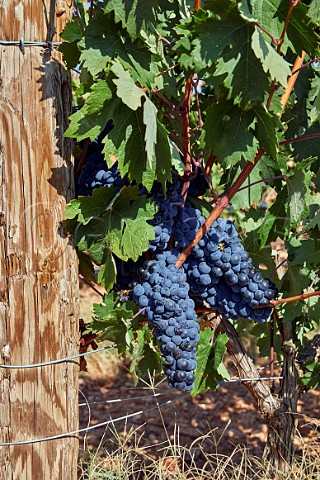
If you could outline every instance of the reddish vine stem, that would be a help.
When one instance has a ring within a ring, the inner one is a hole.
[[[194,10],[197,10],[201,8],[201,0],[194,0]]]
[[[212,211],[202,226],[198,231],[193,241],[182,251],[177,260],[176,264],[177,268],[180,268],[191,252],[192,248],[200,241],[203,236],[214,222],[220,215],[222,211],[226,208],[228,204],[235,194],[236,194],[240,187],[249,175],[264,153],[264,149],[260,149],[256,155],[254,161],[249,163],[245,166],[243,170],[226,195],[218,199],[216,207]]]
[[[319,291],[305,293],[295,296],[289,297],[282,299],[272,301],[266,306],[261,306],[253,307],[254,309],[265,308],[269,307],[274,308],[282,304],[289,303],[293,302],[307,299],[314,296],[320,296],[320,290],[317,290]]]
[[[283,179],[287,180],[288,178],[288,176],[286,175],[280,175],[278,176],[270,177],[259,180],[251,183],[247,185],[240,188],[239,189],[238,191],[242,191],[243,190],[259,183],[264,182],[271,181],[279,179]]]
[[[193,86],[193,77],[191,76],[187,79],[186,84],[184,98],[181,106],[182,116],[182,128],[183,148],[184,162],[185,166],[184,181],[182,188],[182,195],[185,194],[189,186],[190,181],[189,177],[192,171],[192,163],[190,151],[190,132],[189,117],[191,101],[191,94]]]
[[[313,133],[315,134],[311,134],[298,137],[279,142],[279,145],[285,145],[298,142],[312,139],[316,138],[320,138],[320,133]]]
[[[292,75],[294,75],[298,73],[305,68],[306,68],[312,64],[313,63],[318,62],[320,61],[320,57],[317,57],[313,59],[303,64],[303,65],[292,72]]]
[[[282,33],[278,41],[277,52],[278,53],[280,53],[281,47],[284,41],[285,35],[291,18],[293,11],[294,7],[297,6],[300,1],[301,0],[290,0],[290,5],[289,9],[284,25]]]
[[[273,314],[270,319],[270,357],[269,361],[270,367],[270,377],[273,378],[274,376],[274,338],[275,324],[274,311]],[[270,386],[271,393],[274,393],[275,389],[274,380],[272,380],[272,382]]]
[[[88,137],[84,142],[83,149],[81,153],[81,155],[79,163],[76,170],[75,175],[76,176],[80,175],[81,172],[86,159],[86,157],[90,140]]]
[[[294,7],[298,4],[300,0],[290,0],[290,5],[284,25],[280,38],[276,41],[277,47],[276,49],[277,53],[280,53],[281,47],[284,41],[285,36],[291,17]],[[272,99],[274,94],[277,89],[276,83],[275,80],[272,80],[270,91],[270,94],[267,100],[266,107],[268,111],[270,108]],[[295,79],[294,78],[293,85],[295,81]],[[283,107],[283,109],[285,105],[284,103]]]
[[[92,0],[90,1],[89,16],[89,20],[91,20],[93,16],[94,2],[94,0]]]
[[[209,175],[210,175],[212,168],[212,167],[215,162],[217,157],[211,154],[208,159],[206,163],[205,170],[206,174]]]

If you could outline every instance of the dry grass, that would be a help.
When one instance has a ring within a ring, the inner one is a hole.
[[[113,480],[265,480],[273,479],[269,466],[260,459],[249,454],[248,449],[236,445],[232,454],[227,456],[217,452],[218,441],[214,430],[195,440],[189,448],[179,446],[179,434],[177,430],[175,441],[168,446],[162,448],[162,458],[155,459],[148,455],[148,450],[145,446],[142,450],[139,445],[142,435],[143,426],[137,429],[131,428],[125,431],[125,435],[120,435],[113,426],[106,431],[98,450],[93,453],[88,451],[82,452],[79,480],[96,480],[100,479]],[[292,468],[285,474],[278,474],[278,480],[320,480],[320,452],[319,445],[308,444],[304,447]],[[210,437],[212,441],[212,448],[210,452],[203,449],[203,443]],[[204,461],[201,467],[197,466],[199,455],[203,457]],[[104,446],[104,438],[108,438],[108,442]]]

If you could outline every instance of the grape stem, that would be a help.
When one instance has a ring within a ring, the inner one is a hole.
[[[89,16],[89,20],[91,20],[93,16],[94,2],[94,0],[91,0],[90,3]]]
[[[258,184],[262,182],[273,181],[279,179],[283,179],[288,180],[288,176],[286,175],[280,175],[278,176],[270,177],[258,180],[240,188],[239,188],[238,192],[250,187],[254,185]]]
[[[305,135],[291,139],[286,140],[279,142],[279,145],[285,145],[299,142],[316,138],[320,138],[320,133],[313,133],[315,134],[311,134]]]
[[[103,298],[104,296],[104,294],[103,294],[97,289],[96,288],[94,285],[83,276],[80,274],[79,273],[79,277],[81,280],[82,281],[88,285],[92,290]]]
[[[227,194],[219,198],[217,202],[216,206],[212,211],[204,223],[197,232],[195,237],[193,241],[182,251],[177,260],[176,265],[179,269],[190,254],[193,247],[200,241],[203,236],[214,222],[220,215],[223,210],[227,207],[230,201],[237,192],[246,179],[249,175],[264,153],[264,149],[260,149],[256,155],[254,161],[247,164],[234,183]]]
[[[282,46],[284,42],[284,40],[294,7],[298,4],[300,0],[290,0],[290,5],[284,25],[280,38],[276,41],[277,48],[276,49],[277,53],[279,54]],[[270,108],[272,99],[274,94],[277,89],[276,83],[273,79],[271,85],[270,90],[270,94],[267,100],[266,107],[268,111]],[[292,89],[295,82],[296,78],[294,78],[291,76],[289,80],[293,78],[292,86]],[[289,97],[288,97],[285,103],[283,103],[282,107],[284,110],[284,108]],[[289,96],[291,92],[292,91],[290,91]]]
[[[320,61],[320,57],[317,57],[313,59],[303,64],[303,65],[292,72],[292,75],[294,75],[296,74],[305,68],[309,66],[313,63],[318,62]]]
[[[183,149],[183,154],[185,167],[184,180],[182,188],[182,195],[185,195],[188,189],[190,182],[190,175],[192,171],[192,163],[190,151],[190,132],[189,117],[191,101],[191,96],[193,85],[193,77],[192,75],[187,78],[186,84],[184,98],[180,108],[182,113],[182,127]]]
[[[206,163],[205,170],[206,174],[209,175],[210,175],[212,168],[212,167],[215,162],[217,158],[217,157],[211,154],[210,155]]]
[[[283,304],[298,301],[307,299],[314,296],[320,296],[320,290],[317,291],[304,293],[296,296],[288,297],[283,299],[275,300],[271,301],[268,306],[261,306],[253,307],[254,309],[265,308],[269,307],[274,308],[281,304]]]
[[[75,173],[75,176],[79,176],[82,170],[83,166],[85,162],[89,144],[90,142],[90,138],[86,138],[84,142],[83,149],[81,153],[81,155],[80,160]]]

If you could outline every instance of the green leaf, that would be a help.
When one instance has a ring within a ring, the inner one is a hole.
[[[83,252],[82,252],[78,250],[77,252],[79,263],[79,274],[81,275],[87,280],[92,283],[97,283],[97,278],[96,278],[94,266],[90,257],[87,253]]]
[[[152,160],[155,154],[155,145],[157,141],[157,135],[158,131],[157,124],[157,111],[158,111],[156,107],[148,97],[145,97],[145,100],[143,108],[143,121],[146,127],[145,134],[145,147],[147,155],[149,168],[152,166]]]
[[[273,159],[277,159],[278,133],[282,128],[282,125],[277,115],[273,115],[266,111],[265,107],[253,107],[256,115],[256,136],[259,141],[259,146],[265,150],[266,154],[271,156]]]
[[[258,231],[260,238],[260,242],[261,248],[265,247],[268,242],[276,240],[278,236],[281,238],[285,232],[284,224],[287,220],[286,205],[287,197],[287,193],[286,188],[283,188],[278,194],[276,201],[267,211],[262,224]]]
[[[243,209],[246,207],[250,207],[254,204],[259,204],[261,199],[262,193],[263,183],[258,183],[260,184],[253,185],[237,192],[232,199],[232,206],[237,210]],[[261,179],[259,172],[259,170],[255,168],[247,178],[243,184],[242,188]],[[241,171],[241,166],[238,170],[239,175]]]
[[[306,203],[306,198],[305,200],[307,190],[306,185],[306,181],[310,186],[310,177],[305,175],[305,173],[301,170],[297,170],[292,177],[287,178],[288,195],[289,199],[289,208],[290,218],[294,221],[299,221],[304,210]]]
[[[204,392],[210,389],[215,390],[217,387],[217,381],[221,381],[229,378],[228,372],[224,367],[222,363],[224,355],[226,351],[226,343],[228,342],[228,338],[226,334],[219,334],[212,344],[213,331],[209,328],[206,328],[200,332],[200,337],[197,352],[197,362],[196,377],[193,390],[191,391],[191,395],[194,396],[203,391]]]
[[[98,80],[92,87],[91,92],[84,106],[72,115],[70,125],[64,134],[65,137],[76,138],[78,142],[88,137],[93,141],[103,130],[107,122],[110,118],[110,114],[107,110],[108,104],[112,96],[112,92],[108,84],[105,80]]]
[[[149,242],[155,238],[154,227],[146,221],[152,220],[156,211],[155,204],[144,196],[139,196],[139,186],[134,186],[122,190],[119,196],[106,216],[105,224],[107,237],[110,248],[118,257],[126,261],[131,258],[135,261],[140,257],[142,253],[148,249]]]
[[[103,286],[107,292],[113,287],[115,282],[116,282],[116,265],[113,257],[109,251],[104,261],[104,263],[99,271],[98,276],[98,280],[99,284]]]
[[[66,219],[72,219],[76,218],[79,213],[81,212],[80,205],[80,200],[76,199],[72,199],[68,205],[67,206],[64,214]]]
[[[132,40],[135,40],[141,34],[141,30],[146,31],[150,25],[155,23],[155,11],[158,7],[158,2],[155,0],[148,0],[147,2],[143,0],[109,0],[106,7],[105,12],[108,13],[113,11],[114,13],[116,22],[121,22],[123,27],[127,30]]]
[[[86,28],[85,35],[79,43],[81,54],[80,60],[84,62],[84,68],[85,66],[94,78],[108,67],[112,60],[116,59],[122,63],[124,67],[130,70],[132,76],[141,86],[145,86],[150,88],[154,81],[155,76],[158,72],[156,61],[160,57],[150,52],[146,45],[141,42],[133,42],[127,37],[123,33],[119,24],[115,24],[113,18],[113,14],[96,13],[94,17]]]
[[[59,51],[61,52],[63,56],[63,60],[66,65],[67,69],[70,70],[74,68],[76,68],[79,63],[80,59],[80,53],[77,42],[67,43],[69,42],[63,42],[59,47]]]
[[[111,71],[118,77],[113,81],[117,87],[117,96],[121,99],[123,103],[133,110],[137,110],[141,105],[141,99],[146,95],[141,88],[137,87],[130,74],[117,60],[112,63]]]
[[[80,40],[81,40],[84,30],[84,25],[80,17],[74,17],[65,27],[62,33],[61,34],[61,38],[66,41],[69,42],[76,42]]]
[[[157,120],[156,141],[155,145],[155,135],[154,116],[156,111],[154,107],[150,108],[149,100],[144,103],[144,107],[134,111],[130,109],[119,100],[115,100],[111,110],[115,126],[105,139],[105,144],[103,152],[110,167],[118,159],[118,167],[122,176],[128,175],[130,181],[136,181],[138,184],[143,183],[147,189],[151,189],[154,180],[159,180],[163,185],[166,180],[171,179],[171,155],[168,137],[168,134],[163,126]],[[154,155],[152,155],[152,146],[154,143]],[[145,123],[151,121],[147,128]],[[146,137],[148,141],[146,146]]]
[[[256,27],[251,39],[252,44],[252,48],[257,58],[261,60],[262,67],[265,72],[269,72],[272,79],[273,80],[278,82],[286,88],[287,83],[287,79],[291,74],[291,70],[289,65],[280,54],[277,53],[274,47],[271,46],[265,39],[262,34],[260,30]]]
[[[115,195],[113,186],[109,187],[107,186],[105,187],[100,187],[93,190],[92,196],[83,197],[85,196],[78,197],[79,209],[78,220],[85,225],[95,218],[96,219],[100,217],[104,211],[108,208],[111,201]]]
[[[308,16],[308,7],[300,2],[294,8],[288,26],[282,47],[282,51],[286,54],[288,47],[293,52],[300,55],[303,49],[310,55],[316,55],[319,48],[319,40],[317,35],[314,30],[316,23],[313,23]],[[256,22],[269,32],[275,39],[280,39],[289,9],[289,4],[281,0],[243,0],[240,5],[240,11],[243,17],[252,22]]]
[[[204,140],[207,147],[211,147],[214,154],[218,157],[219,161],[223,166],[228,167],[237,164],[242,157],[248,161],[253,161],[258,148],[257,141],[254,136],[250,131],[254,118],[254,113],[252,110],[248,111],[244,111],[234,105],[229,100],[212,106],[208,108],[206,120],[204,126]]]

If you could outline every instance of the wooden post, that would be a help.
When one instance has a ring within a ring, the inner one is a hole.
[[[33,364],[66,357],[78,353],[78,272],[75,252],[65,235],[61,224],[66,203],[72,198],[73,188],[70,141],[63,138],[71,105],[70,77],[64,70],[59,52],[46,51],[39,46],[25,47],[24,53],[16,46],[0,46],[0,363],[11,365]],[[0,369],[0,442],[14,442],[51,436],[78,429],[78,405],[77,384],[78,362],[65,362],[60,364],[29,369]],[[78,439],[74,436],[27,445],[0,447],[0,480],[75,480],[77,476]],[[0,0],[0,40],[18,40],[23,36],[25,41],[56,41],[70,13],[71,2],[57,2],[50,0]]]

